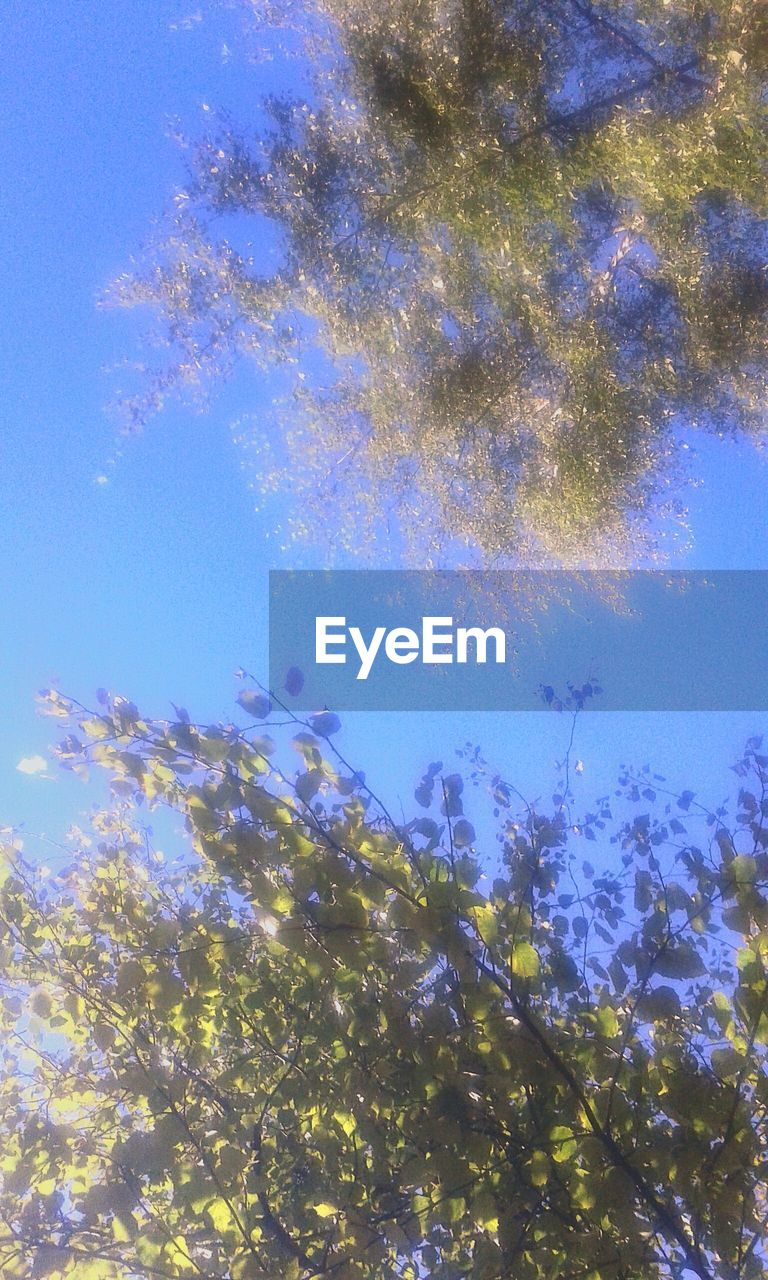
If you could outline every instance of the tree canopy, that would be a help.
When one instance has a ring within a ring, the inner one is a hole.
[[[495,815],[500,837],[495,878],[484,880],[462,775],[431,764],[415,791],[419,817],[398,822],[329,741],[338,726],[328,713],[293,728],[298,770],[282,765],[285,730],[263,723],[270,703],[258,690],[245,690],[240,705],[260,722],[245,728],[148,721],[127,701],[104,699],[95,714],[51,694],[51,710],[72,719],[59,756],[81,773],[90,762],[109,771],[115,806],[74,837],[72,861],[47,877],[9,844],[0,886],[0,941],[3,951],[0,1135],[0,1271],[8,1280],[47,1276],[70,1280],[390,1278],[568,1280],[757,1280],[764,1268],[768,900],[767,757],[753,739],[736,767],[740,792],[734,809],[711,811],[689,791],[673,797],[649,771],[623,771],[616,795],[577,819],[565,775],[548,805],[528,804],[472,750],[464,753],[464,778],[477,783],[473,814],[479,830]],[[142,806],[169,806],[185,823],[187,845],[178,859],[157,852],[140,821]]]
[[[247,7],[272,29],[285,23],[298,72],[312,77],[306,92],[265,101],[253,122],[219,121],[193,150],[190,185],[179,195],[177,224],[144,268],[118,281],[114,295],[126,304],[151,303],[164,315],[171,356],[128,407],[133,427],[175,387],[222,373],[242,352],[283,373],[276,447],[274,423],[259,423],[257,463],[267,488],[289,477],[304,492],[298,532],[325,533],[359,552],[391,519],[417,563],[455,556],[478,560],[610,561],[646,546],[660,520],[679,515],[680,433],[684,427],[755,434],[764,423],[766,280],[766,144],[764,96],[768,32],[765,0],[641,0],[598,5],[584,0],[315,0],[252,0]]]

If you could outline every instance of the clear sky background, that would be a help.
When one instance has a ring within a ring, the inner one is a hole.
[[[34,693],[49,682],[87,702],[101,685],[131,697],[147,714],[166,715],[172,701],[186,705],[195,719],[230,717],[238,665],[265,672],[266,570],[300,562],[280,554],[274,526],[290,495],[281,495],[269,509],[256,513],[230,423],[243,411],[258,415],[261,392],[257,375],[245,369],[215,397],[207,415],[172,406],[140,439],[126,443],[115,467],[116,425],[103,410],[120,377],[109,368],[136,355],[137,316],[97,308],[97,297],[147,238],[184,176],[183,156],[169,133],[175,118],[193,135],[205,125],[205,103],[248,122],[260,93],[288,83],[284,65],[249,61],[237,13],[169,0],[45,0],[37,5],[7,0],[0,7],[6,40],[0,89],[1,245],[0,413],[2,417],[0,700],[0,822],[57,834],[93,799],[81,783],[24,776],[15,769],[20,758],[44,751],[58,725],[35,716]],[[470,739],[528,795],[547,794],[554,761],[563,755],[569,726],[554,714],[459,716],[349,716],[341,745],[393,801],[408,801],[423,766]],[[727,768],[748,734],[763,729],[758,715],[592,715],[581,720],[575,751],[586,766],[577,785],[586,802],[609,789],[620,761],[650,762],[681,786],[693,785],[716,801],[728,788]],[[689,495],[695,545],[680,564],[706,568],[768,567],[768,471],[765,459],[747,446],[707,442],[694,463],[703,484]],[[306,546],[300,564],[320,565],[319,556]]]

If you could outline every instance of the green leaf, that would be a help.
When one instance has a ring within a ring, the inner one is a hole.
[[[540,969],[540,965],[538,953],[530,943],[525,941],[518,941],[513,947],[510,958],[510,967],[514,976],[529,979],[537,977]]]
[[[238,695],[237,700],[240,706],[250,715],[257,719],[264,719],[269,716],[272,706],[270,699],[260,691],[249,689],[244,689]]]
[[[551,1157],[556,1163],[564,1163],[572,1157],[576,1150],[576,1143],[571,1129],[565,1126],[560,1125],[555,1127],[550,1131]]]
[[[665,948],[655,961],[654,971],[664,976],[683,980],[698,977],[707,973],[707,966],[699,954],[694,950],[693,946],[687,943],[679,943],[673,946]]]

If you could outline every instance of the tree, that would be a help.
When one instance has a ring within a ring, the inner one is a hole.
[[[689,791],[672,798],[649,772],[624,773],[616,796],[582,821],[572,817],[567,778],[547,808],[528,805],[472,751],[464,758],[469,774],[491,798],[501,831],[499,871],[489,888],[483,883],[475,833],[462,811],[462,778],[431,764],[416,792],[422,816],[399,824],[325,737],[338,726],[325,714],[296,731],[297,774],[279,768],[269,727],[149,722],[124,700],[106,701],[91,715],[54,693],[51,709],[76,720],[60,751],[63,764],[82,771],[90,761],[109,770],[116,808],[99,816],[68,867],[48,878],[9,848],[0,896],[4,972],[0,1268],[4,1277],[131,1278],[416,1278],[650,1280],[654,1277],[748,1280],[763,1275],[766,1225],[765,1166],[768,902],[767,757],[754,739],[736,768],[741,788],[735,813],[708,811]],[[189,846],[178,860],[162,859],[138,824],[139,804],[168,805],[185,821]],[[240,704],[262,719],[270,706],[258,691],[245,691]],[[585,839],[599,854],[597,872],[582,858]]]
[[[266,488],[290,476],[310,502],[296,528],[360,549],[390,521],[406,536],[413,560],[510,561],[607,562],[652,543],[660,516],[679,516],[680,426],[753,434],[761,429],[765,387],[766,231],[764,96],[768,35],[764,0],[671,0],[597,5],[588,0],[417,0],[309,0],[303,5],[250,3],[272,27],[282,18],[298,26],[313,81],[305,97],[267,101],[255,135],[224,122],[195,148],[190,185],[179,195],[179,222],[146,268],[118,281],[114,296],[127,305],[150,303],[164,316],[172,357],[127,408],[134,427],[174,388],[226,371],[243,352],[284,374],[280,442],[270,463],[273,429],[258,428],[258,461]],[[245,242],[265,238],[279,247],[271,264]]]

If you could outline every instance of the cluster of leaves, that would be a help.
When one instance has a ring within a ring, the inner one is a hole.
[[[109,770],[117,809],[99,817],[68,868],[46,877],[9,847],[0,889],[3,1072],[0,1096],[0,1270],[4,1277],[145,1278],[386,1280],[390,1277],[640,1280],[693,1274],[701,1280],[758,1280],[764,1266],[768,900],[768,759],[752,741],[738,767],[742,788],[734,817],[701,809],[690,792],[666,801],[650,775],[624,776],[616,798],[577,824],[564,792],[547,809],[517,804],[513,786],[490,779],[504,847],[499,875],[484,888],[472,826],[462,814],[462,778],[430,765],[418,789],[421,817],[398,824],[327,739],[297,725],[298,772],[282,770],[265,728],[150,722],[125,700],[105,701],[95,716],[52,694],[51,709],[78,721],[60,749],[63,763],[82,772],[90,761]],[[167,805],[184,818],[189,847],[178,863],[153,852],[135,820],[138,804]],[[603,873],[580,859],[584,835],[603,848]],[[250,706],[267,715],[269,702],[253,693]]]
[[[176,385],[224,371],[242,351],[293,372],[282,415],[282,444],[270,465],[266,431],[258,431],[258,462],[268,489],[289,474],[304,490],[298,533],[325,531],[358,552],[389,516],[405,534],[416,564],[452,553],[468,560],[615,561],[619,551],[643,545],[651,517],[677,513],[679,423],[724,431],[758,431],[765,384],[766,242],[766,7],[762,0],[645,0],[601,5],[578,0],[307,0],[302,4],[249,2],[272,28],[282,19],[300,28],[313,89],[302,99],[270,100],[255,135],[223,123],[195,149],[193,181],[180,197],[178,224],[147,269],[118,281],[115,294],[125,305],[151,303],[165,316],[174,358],[129,408],[134,425]],[[222,228],[247,228],[279,246],[275,258],[243,248]]]

